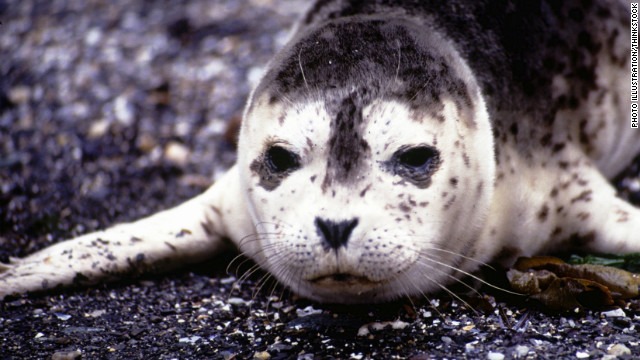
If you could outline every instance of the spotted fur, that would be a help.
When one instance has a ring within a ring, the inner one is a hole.
[[[482,264],[495,261],[508,264],[518,256],[568,249],[619,253],[640,251],[640,210],[618,198],[609,182],[640,150],[640,132],[629,129],[629,11],[624,2],[612,0],[568,1],[526,0],[470,1],[318,0],[302,18],[292,39],[274,58],[248,102],[241,131],[237,164],[208,191],[180,206],[135,222],[60,243],[0,268],[0,296],[76,283],[82,284],[122,274],[168,268],[214,256],[231,239],[234,245],[295,292],[318,301],[373,302],[436,291]]]

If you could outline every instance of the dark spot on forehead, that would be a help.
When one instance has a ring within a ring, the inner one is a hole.
[[[362,107],[362,94],[352,93],[351,95],[344,98],[337,106],[336,110],[328,109],[330,113],[334,113],[330,126],[330,132],[328,144],[329,154],[327,161],[327,173],[323,183],[323,188],[335,181],[343,183],[354,178],[363,159],[369,154],[370,150],[368,143],[362,137],[363,126]]]

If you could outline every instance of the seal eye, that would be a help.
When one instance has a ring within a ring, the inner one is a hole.
[[[277,173],[283,173],[290,170],[293,170],[299,167],[299,157],[294,153],[280,146],[271,146],[267,151],[265,155],[265,162],[267,166],[272,172]]]
[[[430,166],[434,159],[437,159],[437,152],[433,149],[429,147],[416,147],[402,152],[397,155],[397,160],[399,164],[414,171],[421,171],[427,170]]]
[[[431,177],[437,170],[441,162],[438,150],[432,146],[422,145],[417,146],[403,146],[393,154],[390,160],[382,163],[384,169],[403,178],[409,182],[422,189],[429,187],[431,183]]]

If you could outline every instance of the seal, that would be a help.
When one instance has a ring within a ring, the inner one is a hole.
[[[176,207],[137,221],[62,242],[1,267],[0,296],[74,284],[92,283],[143,271],[163,270],[207,259],[232,244],[293,291],[317,301],[351,303],[376,302],[437,291],[488,262],[511,263],[516,257],[570,249],[611,253],[640,252],[640,210],[617,196],[609,181],[640,152],[640,131],[629,128],[630,110],[630,10],[623,2],[610,0],[526,1],[389,1],[317,0],[299,22],[290,42],[275,56],[247,103],[241,128],[237,164],[206,192]]]

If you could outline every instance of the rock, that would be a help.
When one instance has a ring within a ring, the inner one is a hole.
[[[260,351],[262,352],[258,352],[254,353],[253,358],[256,360],[266,360],[271,358],[271,356],[268,352],[264,351]]]
[[[487,359],[490,360],[503,360],[505,357],[505,355],[501,353],[497,352],[489,352],[487,355]]]
[[[626,314],[622,309],[618,308],[619,309],[609,310],[611,311],[602,312],[602,316],[603,315],[606,317],[626,317]]]
[[[607,350],[607,354],[615,356],[631,355],[631,351],[629,348],[622,344],[614,344]]]
[[[165,148],[164,155],[165,159],[178,165],[183,166],[187,164],[189,160],[191,153],[189,149],[184,145],[180,143],[175,141],[170,141]]]
[[[64,351],[56,352],[52,355],[51,360],[71,360],[80,359],[82,355],[81,351],[76,350],[74,351],[70,351],[68,352]]]

